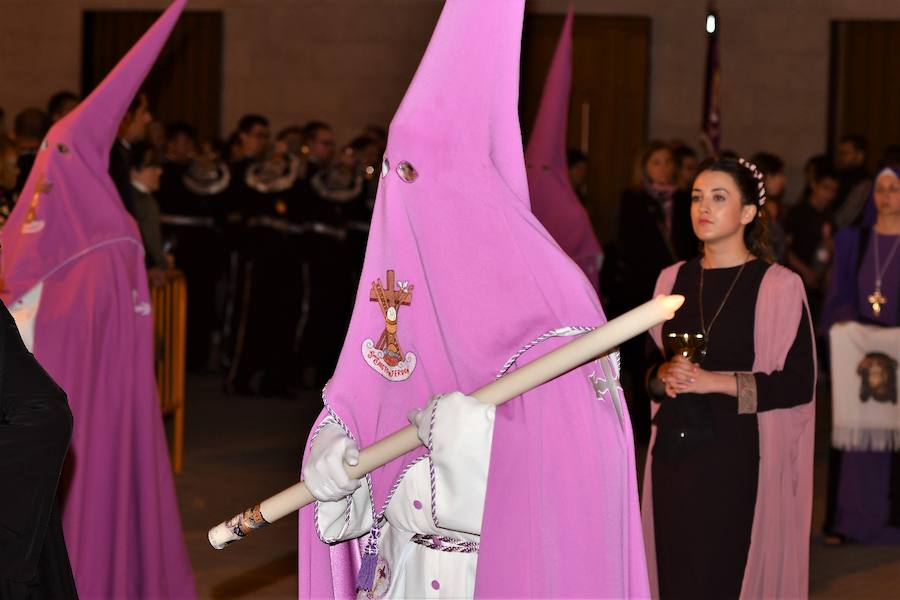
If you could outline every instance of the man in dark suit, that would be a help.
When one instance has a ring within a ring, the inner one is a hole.
[[[110,154],[109,173],[114,182],[125,207],[133,216],[135,203],[133,189],[130,182],[130,175],[132,166],[131,145],[138,141],[143,140],[146,136],[147,127],[152,120],[152,116],[146,95],[139,92],[132,102],[120,124],[118,135]]]

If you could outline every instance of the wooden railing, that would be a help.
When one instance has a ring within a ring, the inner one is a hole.
[[[184,426],[186,315],[187,297],[185,277],[180,271],[173,269],[167,272],[165,285],[151,290],[154,325],[155,368],[159,401],[163,416],[173,415],[174,427],[171,455],[172,465],[175,474],[182,471]]]

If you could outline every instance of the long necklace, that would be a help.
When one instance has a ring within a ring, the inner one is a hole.
[[[881,286],[883,277],[894,256],[900,242],[900,235],[895,240],[883,268],[880,263],[879,240],[879,233],[875,230],[874,246],[876,279],[875,277],[875,289],[873,293],[868,296],[867,300],[871,305],[873,313],[876,317],[880,316],[881,311],[888,299],[882,294]]]
[[[705,342],[705,346],[701,353],[701,358],[705,356],[708,348],[710,332],[714,324],[722,311],[737,283],[746,265],[749,261],[749,253],[738,271],[713,317],[708,326],[706,325],[703,306],[704,270],[702,260],[700,264],[701,270],[699,288],[699,303],[701,326]]]

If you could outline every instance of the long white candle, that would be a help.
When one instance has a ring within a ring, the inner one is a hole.
[[[483,402],[499,405],[612,350],[626,341],[673,317],[675,312],[684,302],[683,296],[672,295],[658,297],[613,320],[591,332],[572,341],[470,394]],[[250,533],[291,513],[314,501],[303,482],[299,482],[211,529],[208,535],[211,546],[221,549]],[[413,450],[421,444],[415,427],[408,426],[374,443],[361,451],[358,466],[344,466],[351,477],[357,479]]]

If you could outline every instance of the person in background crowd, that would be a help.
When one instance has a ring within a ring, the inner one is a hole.
[[[2,227],[12,210],[16,201],[17,197],[15,189],[19,174],[18,158],[14,142],[5,136],[0,135],[0,229]]]
[[[860,201],[855,193],[851,199],[856,201],[853,203],[860,203],[862,207],[853,222],[854,226],[873,226],[876,220],[877,213],[871,187],[871,185],[862,190],[862,185],[855,187],[854,192],[868,190],[868,198]],[[886,147],[878,165],[879,174],[883,169],[889,168],[900,170],[900,145],[896,144],[891,144]],[[850,200],[846,203],[850,205]]]
[[[310,150],[306,146],[306,139],[303,127],[292,125],[281,130],[276,137],[277,141],[284,143],[288,152],[299,158],[304,159]]]
[[[163,250],[159,206],[154,194],[159,191],[162,168],[157,151],[149,142],[141,141],[133,145],[131,151],[132,164],[130,172],[130,184],[133,188],[132,195],[134,213],[145,249],[145,259],[150,287],[159,287],[165,284],[165,274],[169,267],[169,261]]]
[[[368,125],[362,133],[363,136],[371,138],[377,144],[379,156],[383,155],[385,151],[387,139],[387,132],[385,128],[377,125]]]
[[[227,141],[226,158],[230,178],[223,205],[223,236],[227,258],[226,287],[223,316],[223,363],[230,373],[226,377],[226,390],[237,391],[233,381],[238,361],[236,357],[242,350],[246,333],[240,325],[248,320],[247,313],[250,309],[250,289],[247,284],[251,253],[246,228],[247,223],[256,210],[255,202],[258,192],[247,184],[248,171],[255,164],[263,160],[270,145],[271,131],[268,119],[261,114],[249,113],[240,118],[236,130]],[[249,387],[245,387],[240,392],[249,394]]]
[[[374,156],[374,149],[366,150],[371,143],[369,138],[359,138],[354,145],[345,146],[332,160],[334,138],[329,128],[319,122],[314,122],[315,127],[306,127],[310,148],[310,163],[306,204],[311,207],[310,217],[314,224],[306,239],[310,279],[313,283],[309,291],[309,318],[300,340],[300,360],[306,371],[304,384],[320,387],[333,370],[341,348],[341,338],[332,331],[345,331],[352,311],[353,290],[358,280],[370,216],[366,203],[366,186],[364,162]],[[381,173],[380,164],[376,173]]]
[[[14,138],[18,155],[19,177],[15,188],[16,194],[20,192],[30,172],[42,140],[48,128],[46,114],[39,109],[32,107],[25,109],[16,115],[14,122]]]
[[[839,185],[835,171],[826,164],[818,164],[811,182],[809,196],[789,210],[785,223],[785,230],[787,238],[787,264],[800,275],[804,282],[814,321],[818,321],[828,269],[832,256],[832,207],[838,191]]]
[[[572,148],[567,151],[567,159],[568,175],[573,188],[582,204],[587,206],[588,202],[587,191],[588,167],[588,158],[586,154],[577,149]]]
[[[234,183],[242,182],[249,164],[260,159],[266,151],[270,141],[271,133],[268,119],[261,115],[255,114],[247,114],[240,119],[236,133],[232,137],[230,148],[229,160],[232,171]]]
[[[147,127],[152,120],[147,97],[144,93],[139,92],[132,101],[120,123],[117,138],[111,151],[109,162],[109,172],[125,207],[129,213],[135,216],[134,207],[135,202],[133,189],[130,179],[132,165],[131,148],[134,143],[146,139]]]
[[[856,322],[875,327],[872,334],[881,337],[877,329],[900,327],[900,190],[900,165],[881,170],[875,179],[873,201],[877,214],[874,226],[848,227],[838,232],[835,238],[835,262],[821,323],[822,332],[826,333],[836,324]],[[846,539],[871,544],[900,544],[900,455],[895,444],[881,443],[861,444],[855,449],[839,450],[833,447],[830,452],[825,525],[826,544],[839,545]],[[853,390],[853,397],[834,397],[834,403],[867,401]],[[890,368],[882,370],[881,382],[890,381],[894,372]],[[858,371],[862,366],[849,361],[842,366],[870,378]],[[887,428],[875,431],[893,436],[897,433]],[[893,359],[882,353],[883,366]],[[897,394],[896,381],[892,390],[887,386],[887,392]],[[847,448],[855,445],[852,440],[842,446]],[[882,396],[883,403],[890,400]]]
[[[5,117],[6,114],[4,109],[0,106],[0,136],[5,136],[7,133]]]
[[[334,156],[335,150],[335,140],[333,132],[329,125],[321,121],[314,120],[306,124],[304,131],[306,140],[309,150],[310,171],[307,176],[311,179],[319,169],[329,164]]]
[[[782,159],[774,154],[766,152],[758,152],[750,159],[763,175],[767,199],[763,209],[768,222],[771,249],[775,262],[781,263],[785,261],[787,249],[786,236],[782,222],[781,208],[783,204],[787,179],[784,169],[784,163]]]
[[[167,141],[166,128],[160,121],[154,120],[148,123],[146,139],[156,150],[159,156],[163,155],[165,151]]]
[[[189,164],[194,158],[196,150],[195,131],[188,123],[178,122],[169,125],[166,129],[165,151],[164,158],[166,162],[181,164]]]
[[[49,99],[47,107],[47,114],[51,125],[55,123],[61,119],[74,109],[77,105],[79,100],[77,95],[73,92],[64,90],[56,93]]]
[[[871,196],[872,188],[872,180],[866,167],[868,142],[862,135],[850,134],[842,137],[836,148],[835,161],[839,185],[839,189],[834,205],[833,222],[836,230],[851,225],[857,225],[861,222],[866,202]]]
[[[362,217],[365,226],[363,231],[367,235],[369,217],[374,206],[375,198],[380,177],[380,164],[382,155],[378,141],[365,135],[359,135],[349,144],[348,148],[352,153],[353,169],[362,175],[364,182],[364,188],[363,197],[366,210],[368,214]],[[352,215],[359,220],[361,215]],[[362,249],[364,253],[365,246]]]
[[[675,163],[676,175],[676,183],[679,189],[688,190],[696,175],[699,162],[699,158],[697,152],[689,146],[680,142],[679,144],[673,144],[673,158]]]
[[[804,186],[795,204],[799,203],[809,196],[811,186],[814,180],[817,171],[823,169],[834,169],[832,160],[830,156],[826,154],[818,154],[810,157],[804,164],[803,170]]]
[[[870,179],[870,174],[867,167],[868,142],[864,136],[857,134],[846,134],[841,137],[836,147],[834,157],[834,164],[837,174],[839,188],[834,205],[835,210],[840,209],[847,199],[853,188],[861,183]]]
[[[290,396],[290,378],[295,371],[291,362],[302,294],[300,257],[297,252],[299,231],[291,221],[293,207],[297,202],[296,192],[301,174],[300,159],[287,151],[287,145],[280,141],[263,148],[258,160],[247,166],[244,182],[246,194],[243,200],[245,211],[245,244],[242,253],[243,276],[240,308],[237,325],[238,334],[226,382],[228,390],[243,395],[254,394]]]
[[[222,228],[230,171],[208,144],[197,153],[194,129],[185,123],[172,123],[167,129],[166,152],[159,196],[162,228],[166,244],[170,246],[176,267],[184,273],[189,301],[187,307],[186,368],[193,372],[203,372],[216,365],[212,355],[221,338],[219,328],[223,319],[224,302],[223,293],[217,297],[216,286],[225,270],[226,255],[223,247]]]
[[[675,182],[675,166],[671,148],[664,142],[656,141],[650,143],[637,162],[635,187],[624,191],[619,210],[619,270],[621,274],[621,285],[616,289],[609,290],[612,314],[620,314],[645,302],[651,297],[656,279],[661,270],[679,260],[690,259],[698,254],[698,242],[690,224],[690,193],[677,189]],[[646,443],[649,438],[649,423],[650,407],[644,384],[646,370],[646,339],[642,336],[625,343],[622,347],[623,370],[629,375],[630,390],[626,388],[626,396],[631,404],[629,408],[636,437],[640,441]]]

